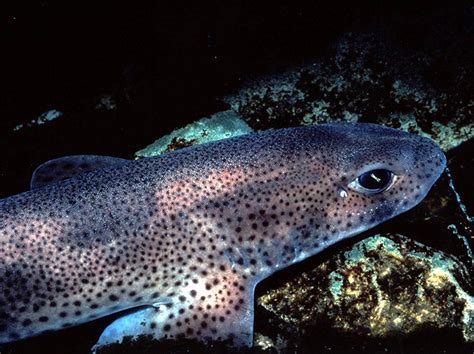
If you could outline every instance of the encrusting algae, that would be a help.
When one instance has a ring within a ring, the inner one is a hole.
[[[269,291],[258,299],[260,304],[283,320],[304,331],[322,320],[330,323],[332,327],[348,333],[363,334],[374,337],[383,337],[396,332],[409,333],[427,326],[437,328],[453,327],[461,330],[466,341],[474,341],[474,300],[460,285],[469,281],[469,275],[465,266],[455,258],[420,244],[400,235],[377,235],[356,243],[349,251],[337,255],[313,269],[288,282],[279,288]]]

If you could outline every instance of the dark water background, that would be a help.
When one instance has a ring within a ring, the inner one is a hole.
[[[155,2],[97,2],[41,1],[1,3],[0,8],[0,143],[0,198],[27,190],[31,173],[38,164],[55,157],[72,154],[98,154],[132,158],[133,153],[164,134],[204,116],[227,108],[220,98],[235,91],[249,77],[305,63],[321,56],[342,33],[377,27],[390,20],[399,23],[386,35],[409,48],[423,47],[426,36],[423,20],[433,9],[457,20],[452,26],[466,28],[473,37],[471,25],[474,4],[468,1],[446,2],[440,5],[429,1],[365,1],[351,2],[333,1],[289,2],[282,4],[271,1],[235,1]],[[88,325],[29,340],[6,349],[5,353],[65,353],[64,347],[70,348],[70,353],[82,353],[88,349],[111,319],[104,319]],[[439,349],[448,353],[459,338],[435,336],[428,332],[404,342],[393,340],[387,347],[395,352],[432,351]],[[14,127],[34,119],[52,108],[65,113],[62,117],[46,124],[13,131]],[[99,99],[108,94],[115,96],[117,108],[109,111],[95,108]],[[341,351],[358,352],[356,341],[342,347]],[[326,333],[321,338],[333,344],[339,340]],[[448,86],[450,77],[441,73],[437,79]],[[473,64],[452,62],[453,66]],[[373,346],[378,350],[387,346]]]

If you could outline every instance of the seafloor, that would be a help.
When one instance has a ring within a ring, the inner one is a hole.
[[[266,129],[333,121],[375,122],[428,136],[438,142],[448,156],[448,168],[423,203],[407,213],[326,251],[265,281],[258,286],[255,320],[255,346],[246,353],[472,353],[474,338],[473,233],[474,200],[472,191],[474,178],[474,6],[469,0],[438,5],[425,1],[402,2],[386,1],[288,3],[231,1],[227,2],[208,1],[189,3],[94,4],[42,1],[5,8],[0,12],[2,49],[0,92],[0,147],[3,155],[0,165],[0,198],[27,190],[33,168],[51,158],[73,154],[98,154],[130,158],[150,156],[201,142]],[[113,316],[80,326],[3,346],[0,353],[87,353],[105,327],[114,320]],[[187,341],[158,343],[143,338],[107,348],[101,353],[213,353],[234,352],[223,343],[203,344]],[[205,117],[213,118],[187,126]]]

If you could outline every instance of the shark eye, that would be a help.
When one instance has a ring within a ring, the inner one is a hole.
[[[391,187],[395,179],[395,175],[390,171],[383,169],[375,169],[364,173],[359,176],[348,185],[351,189],[361,192],[372,194],[379,193],[384,191]]]

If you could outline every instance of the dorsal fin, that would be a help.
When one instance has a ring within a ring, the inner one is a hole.
[[[48,184],[67,179],[84,173],[103,168],[117,166],[130,160],[105,156],[87,155],[74,155],[72,156],[66,156],[50,160],[37,167],[32,176],[30,184],[31,189],[42,187]]]

